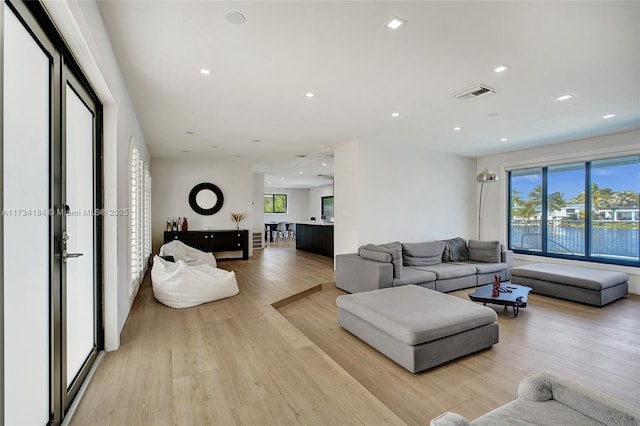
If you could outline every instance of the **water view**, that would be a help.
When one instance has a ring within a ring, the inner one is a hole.
[[[509,175],[511,192],[510,197],[510,248],[581,257],[602,257],[627,261],[640,261],[640,155],[511,171]],[[542,224],[546,224],[546,235],[543,234]]]

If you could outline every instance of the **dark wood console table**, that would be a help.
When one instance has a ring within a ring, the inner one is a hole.
[[[174,240],[178,240],[190,246],[202,251],[207,252],[242,251],[244,260],[249,259],[249,243],[248,239],[249,233],[246,229],[239,230],[219,230],[197,231],[164,231],[164,244]]]

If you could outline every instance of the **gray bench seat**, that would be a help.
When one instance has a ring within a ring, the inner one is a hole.
[[[348,295],[339,296],[336,301],[338,309],[338,321],[342,327],[413,373],[421,371],[451,360],[489,347],[498,342],[498,329],[497,316],[494,310],[459,298],[414,285],[408,285],[399,287],[388,288]]]
[[[624,273],[572,266],[568,265],[544,263],[538,263],[512,268],[512,283],[530,286],[535,293],[598,306],[602,306],[625,296],[628,291],[628,275]]]

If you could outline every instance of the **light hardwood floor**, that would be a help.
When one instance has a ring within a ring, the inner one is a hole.
[[[588,306],[532,294],[525,309],[521,309],[518,317],[514,319],[511,308],[506,313],[503,307],[488,305],[497,311],[500,328],[500,342],[492,348],[459,359],[421,373],[413,375],[344,330],[337,324],[335,298],[346,293],[330,285],[324,285],[323,290],[279,309],[284,316],[409,425],[420,425],[445,411],[455,411],[471,420],[516,398],[518,384],[524,376],[541,368],[553,370],[640,409],[640,296],[632,295],[601,308]],[[470,289],[448,293],[467,300]]]
[[[187,309],[172,309],[155,301],[148,276],[144,280],[122,334],[120,350],[106,354],[72,420],[71,425],[193,425],[402,424],[401,420],[282,316],[271,304],[334,280],[333,259],[296,251],[292,242],[275,244],[263,250],[256,250],[251,260],[221,260],[218,267],[235,271],[241,292],[237,296]]]
[[[119,351],[107,353],[72,421],[72,425],[163,425],[402,424],[427,424],[431,418],[448,409],[472,418],[516,398],[517,384],[524,375],[539,368],[553,369],[640,408],[640,296],[631,296],[600,309],[531,294],[529,306],[516,318],[499,310],[500,343],[491,348],[414,376],[339,327],[336,321],[335,298],[344,293],[328,283],[320,291],[307,295],[323,283],[334,282],[333,259],[294,250],[292,243],[278,243],[256,252],[250,260],[220,260],[219,266],[236,272],[241,293],[235,297],[187,309],[171,309],[154,300],[148,276],[144,281],[125,326]],[[451,294],[466,298],[467,290]],[[306,295],[299,300],[290,297],[297,294]]]

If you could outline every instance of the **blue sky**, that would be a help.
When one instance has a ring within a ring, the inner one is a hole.
[[[592,182],[597,184],[601,188],[611,188],[614,192],[628,190],[632,190],[636,192],[640,192],[640,164],[636,163],[632,164],[617,165],[614,167],[597,167],[592,169]],[[556,192],[564,193],[565,199],[568,201],[584,189],[584,169],[580,170],[569,170],[550,174],[548,191],[551,193]],[[526,199],[529,192],[537,185],[541,185],[541,174],[533,175],[519,176],[514,179],[516,188],[520,190],[524,199]]]

